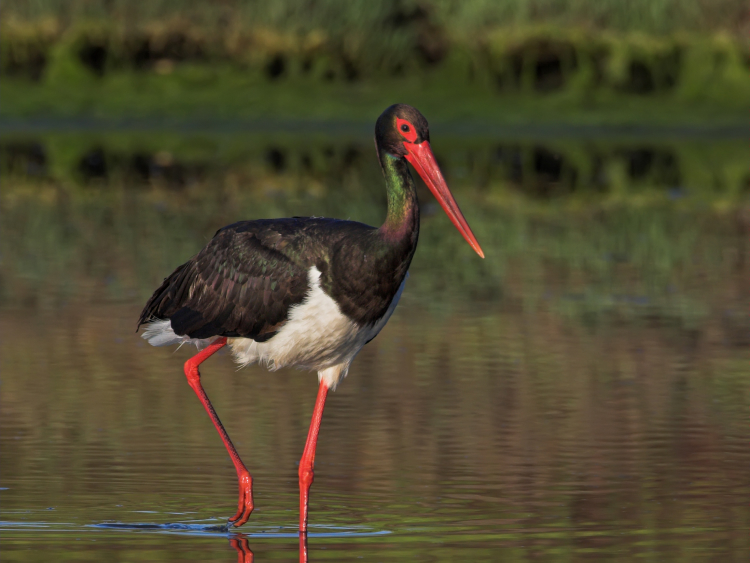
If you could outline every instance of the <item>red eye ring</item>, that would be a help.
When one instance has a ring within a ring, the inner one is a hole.
[[[418,135],[416,130],[412,124],[408,121],[400,118],[396,118],[396,124],[399,131],[402,136],[407,142],[414,143],[417,139]]]

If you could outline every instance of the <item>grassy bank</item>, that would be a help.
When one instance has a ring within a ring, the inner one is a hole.
[[[165,0],[134,8],[123,2],[61,2],[4,3],[0,28],[1,116],[66,116],[194,118],[268,118],[368,120],[397,99],[417,105],[435,120],[486,119],[499,122],[652,123],[698,122],[732,124],[744,119],[750,104],[750,60],[745,30],[748,9],[733,0],[722,0],[709,11],[699,2],[629,3],[626,8],[615,2],[579,2],[570,10],[555,2],[457,3],[436,0],[422,3],[376,2],[363,6],[334,1],[310,4],[291,1],[269,5],[244,1],[215,6]]]

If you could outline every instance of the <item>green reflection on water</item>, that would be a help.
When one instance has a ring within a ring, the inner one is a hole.
[[[513,180],[490,152],[471,162],[471,151],[440,153],[449,181],[488,257],[480,262],[440,212],[430,213],[430,194],[420,193],[426,208],[420,243],[402,304],[382,334],[359,354],[348,379],[330,399],[323,422],[312,501],[311,524],[393,532],[386,537],[311,539],[311,560],[344,559],[420,561],[550,559],[729,560],[748,548],[748,383],[746,202],[734,143],[725,143],[721,158],[704,168],[694,161],[700,147],[650,142],[657,154],[678,154],[681,191],[651,168],[645,179],[611,171],[633,163],[615,156],[639,146],[588,140],[609,158],[605,185],[594,191],[583,180],[556,194],[565,178],[544,184],[539,173]],[[183,152],[170,142],[101,137],[109,168],[101,178],[79,167],[82,151],[72,141],[68,162],[48,148],[45,174],[34,176],[10,169],[3,188],[2,369],[4,376],[0,408],[3,520],[26,523],[4,531],[6,559],[34,560],[30,547],[78,558],[233,560],[227,540],[114,532],[84,528],[97,522],[220,522],[232,512],[235,490],[233,467],[180,371],[189,352],[149,348],[133,332],[138,312],[152,289],[172,268],[198,250],[219,226],[243,218],[309,214],[347,217],[378,225],[384,215],[384,193],[372,149],[355,137],[344,142],[321,138],[308,149],[280,139],[252,140],[225,153],[226,137],[192,140],[196,152]],[[252,535],[295,525],[297,506],[297,465],[315,396],[315,377],[291,370],[270,374],[255,367],[236,372],[227,355],[218,355],[203,370],[207,390],[255,477],[257,510],[246,529]],[[579,177],[592,151],[584,144],[513,140],[499,147],[525,146],[520,159],[556,151]],[[136,155],[180,163],[183,176],[138,178],[129,164]],[[295,557],[296,542],[251,538],[257,560]],[[74,531],[31,530],[33,522],[70,523]],[[708,189],[709,176],[728,188]],[[44,147],[66,140],[41,138]],[[279,169],[274,149],[288,162]]]

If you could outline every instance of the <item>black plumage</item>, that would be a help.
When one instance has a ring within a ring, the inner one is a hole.
[[[209,243],[195,256],[175,270],[152,295],[140,316],[138,326],[156,319],[170,319],[175,334],[202,339],[218,336],[245,337],[260,341],[271,339],[287,320],[290,307],[303,301],[309,289],[308,271],[314,266],[320,271],[320,287],[337,302],[342,312],[360,326],[373,324],[384,315],[404,278],[416,245],[416,240],[389,242],[378,229],[357,222],[331,219],[294,217],[285,219],[242,221],[220,229]]]

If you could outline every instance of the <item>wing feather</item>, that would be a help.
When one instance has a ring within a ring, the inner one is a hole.
[[[211,241],[198,254],[175,270],[152,295],[141,314],[138,326],[157,319],[170,321],[175,334],[204,339],[214,336],[240,336],[262,341],[272,338],[287,321],[291,307],[303,301],[309,289],[308,272],[313,265],[321,272],[320,282],[323,290],[339,303],[343,313],[360,324],[371,324],[386,311],[405,274],[413,250],[395,267],[390,260],[367,261],[368,253],[375,256],[384,251],[374,228],[357,222],[317,218],[293,218],[239,222],[219,230]],[[380,285],[386,282],[387,287],[380,292]]]
[[[218,335],[247,337],[261,340],[270,338],[286,322],[290,306],[301,303],[308,290],[307,271],[314,256],[303,259],[299,253],[278,251],[279,246],[294,250],[294,238],[302,238],[303,230],[290,240],[288,235],[258,220],[254,229],[245,224],[236,224],[221,230],[200,253],[174,271],[155,292],[147,303],[140,317],[138,326],[156,319],[171,319],[174,333],[195,338],[206,338]]]

